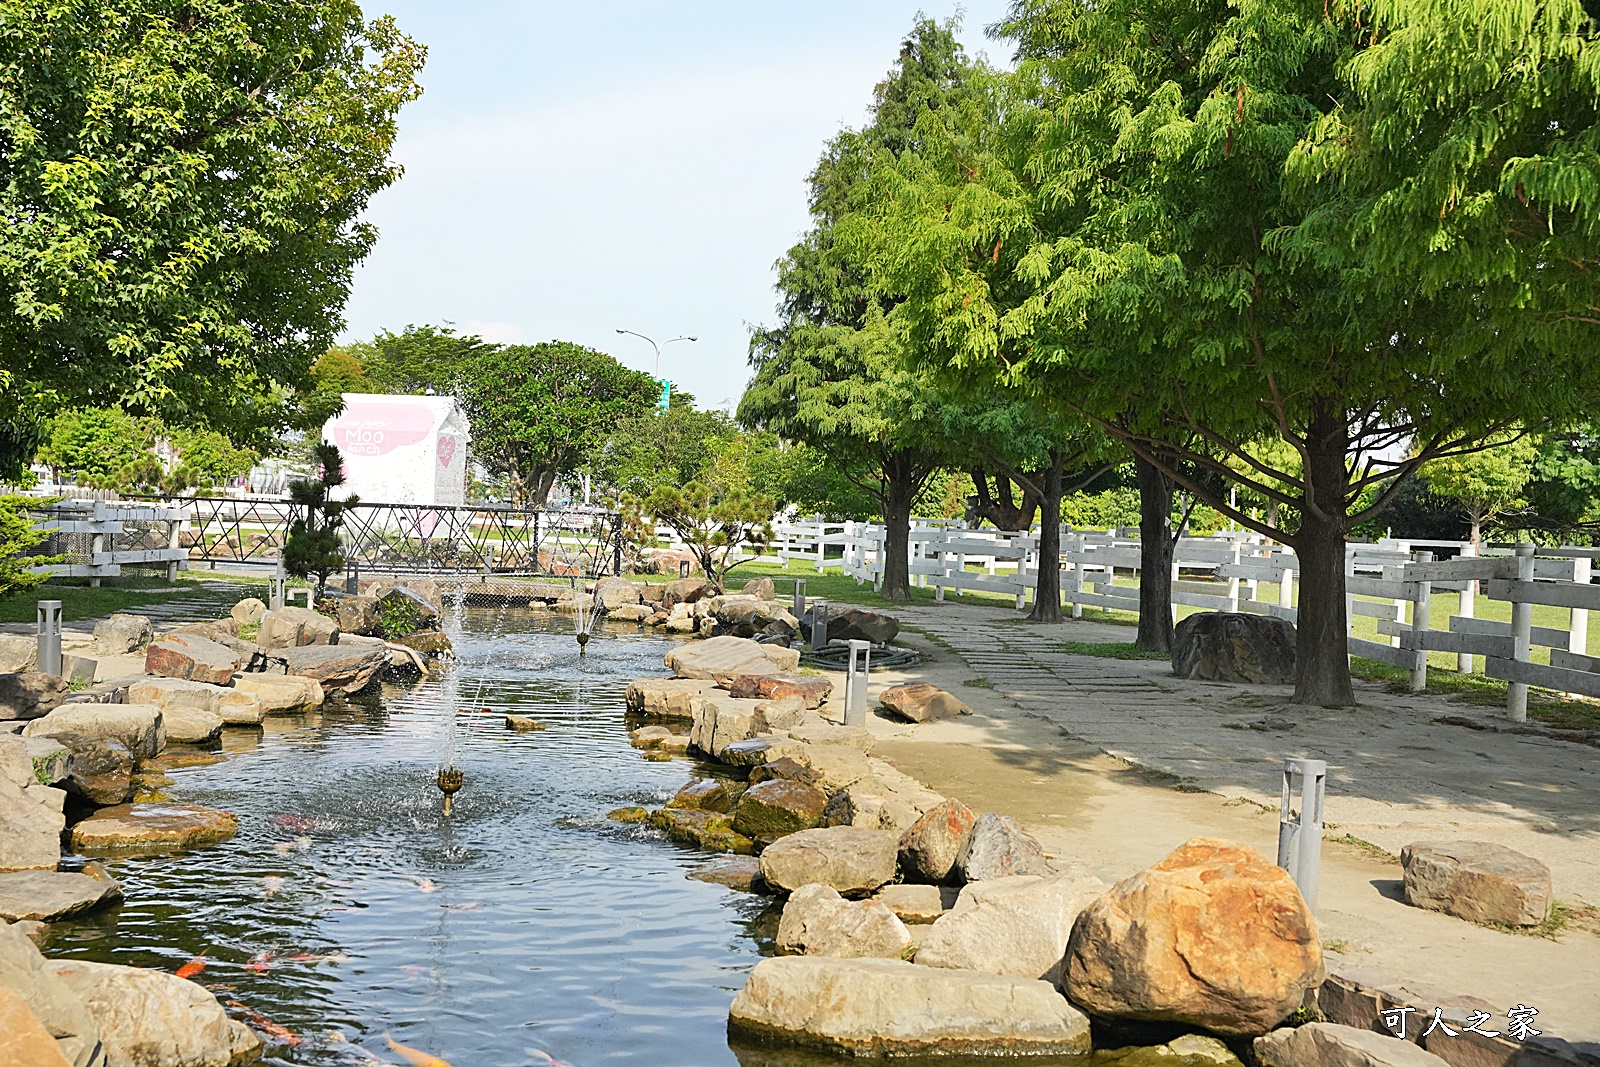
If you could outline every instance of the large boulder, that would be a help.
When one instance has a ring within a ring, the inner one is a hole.
[[[165,711],[170,708],[185,707],[216,713],[223,695],[231,690],[226,686],[175,678],[153,677],[136,681],[128,686],[126,699],[128,703],[153,705]]]
[[[1375,1032],[1332,1023],[1319,1022],[1292,1028],[1280,1029],[1255,1039],[1253,1048],[1257,1062],[1264,1067],[1448,1067],[1446,1061],[1413,1043]]]
[[[286,649],[281,654],[289,675],[312,679],[320,683],[325,692],[340,691],[353,694],[367,688],[388,663],[391,655],[383,643],[361,643],[347,642],[339,645],[309,645]]]
[[[35,720],[24,727],[23,735],[56,737],[79,736],[93,739],[116,741],[123,745],[136,760],[153,759],[165,747],[167,739],[161,709],[152,705],[130,704],[72,703],[61,706],[43,718]]]
[[[1154,866],[1121,881],[1083,910],[1074,925],[1067,951],[1066,992],[1073,1001],[1094,1015],[1186,1023],[1224,1034],[1253,1035],[1268,1032],[1296,1009],[1325,976],[1315,921],[1289,874],[1243,844],[1220,839],[1194,838]]]
[[[869,761],[873,773],[830,794],[823,821],[825,825],[845,825],[887,830],[902,834],[918,822],[924,814],[942,802],[945,798],[877,761]]]
[[[440,618],[442,602],[435,586],[432,599],[425,591],[412,588],[409,584],[394,587],[379,595],[379,610],[385,631],[389,636],[398,637],[435,628]]]
[[[667,804],[668,808],[695,809],[730,814],[747,788],[743,784],[726,778],[709,777],[692,779],[682,787]]]
[[[871,753],[876,740],[869,730],[862,727],[852,727],[835,724],[814,712],[806,715],[801,723],[787,731],[792,739],[816,746],[848,746],[864,753]]]
[[[0,634],[0,675],[7,674],[33,672],[37,665],[37,637],[33,635],[9,634]]]
[[[164,709],[161,715],[169,743],[203,745],[216,741],[222,732],[224,721],[216,712],[181,705]]]
[[[93,628],[94,648],[96,656],[110,656],[123,655],[137,651],[147,645],[154,636],[153,626],[149,618],[141,615],[120,613],[114,613],[98,621]]]
[[[24,747],[31,762],[35,781],[39,784],[49,786],[61,786],[68,775],[70,755],[68,748],[58,739],[46,737],[23,737]]]
[[[98,879],[83,874],[46,870],[27,870],[0,874],[0,917],[10,922],[29,921],[53,922],[79,915],[120,899],[123,895],[120,884],[114,881]]]
[[[339,623],[316,611],[299,607],[287,606],[266,613],[260,620],[256,643],[263,649],[290,649],[303,646],[337,644],[340,632]]]
[[[670,610],[677,604],[693,604],[703,598],[716,594],[716,589],[703,578],[691,577],[673,580],[667,583],[662,591],[661,605],[664,610]]]
[[[0,1063],[13,1067],[72,1067],[58,1047],[52,1034],[33,1013],[27,1003],[17,994],[8,989],[0,988]]]
[[[884,708],[909,721],[918,723],[929,722],[964,714],[971,714],[970,707],[948,692],[928,683],[908,683],[886,689],[880,695],[880,703]]]
[[[338,630],[343,634],[378,636],[382,634],[382,617],[380,603],[375,596],[349,595],[338,599],[336,605]]]
[[[35,719],[46,715],[66,699],[69,689],[67,681],[61,677],[40,672],[0,674],[0,719],[20,720]]]
[[[870,1057],[926,1055],[1086,1055],[1091,1045],[1088,1019],[1074,1008],[1047,982],[930,968],[893,960],[788,956],[764,960],[756,966],[730,1008],[729,1029],[737,1037],[809,1047],[835,1055]]]
[[[786,697],[799,697],[806,709],[815,709],[827,700],[833,689],[833,683],[826,677],[784,673],[739,675],[729,679],[727,687],[730,694],[735,697],[753,699],[780,699]]]
[[[262,1042],[249,1027],[228,1017],[213,993],[196,983],[158,970],[63,959],[49,964],[57,977],[79,997],[97,1024],[110,1067],[226,1067],[255,1056]]]
[[[904,833],[899,844],[900,865],[907,877],[935,884],[949,881],[956,872],[957,862],[967,850],[967,846],[977,822],[977,816],[959,800],[947,799],[928,811]]]
[[[440,586],[432,580],[419,577],[410,577],[398,583],[381,581],[363,582],[360,592],[383,599],[396,590],[403,591],[419,602],[424,614],[424,622],[435,621],[442,616],[444,604],[443,592]],[[563,592],[569,592],[568,587],[549,583],[542,588],[553,593],[548,599],[554,599]]]
[[[1409,844],[1401,852],[1406,903],[1418,907],[1440,911],[1474,922],[1512,926],[1536,926],[1547,918],[1552,902],[1551,872],[1544,863],[1508,848],[1488,842],[1461,841],[1457,842],[1432,841]]]
[[[865,896],[894,879],[899,836],[891,832],[842,826],[808,829],[786,836],[767,847],[761,854],[762,874],[768,884],[778,890],[791,892],[811,883],[826,885],[847,896]]]
[[[746,674],[779,674],[792,671],[799,665],[799,651],[732,636],[721,636],[676,647],[665,655],[665,664],[679,678],[705,679]]]
[[[752,854],[757,850],[754,842],[733,830],[729,816],[722,813],[699,809],[664,808],[649,814],[647,820],[650,825],[663,831],[671,839],[710,851]]]
[[[248,657],[222,643],[195,634],[173,634],[151,644],[147,647],[145,668],[148,674],[226,685],[234,674],[248,662]]]
[[[883,902],[874,899],[846,900],[831,887],[813,883],[802,887],[790,896],[784,905],[775,946],[780,954],[823,956],[843,958],[874,957],[900,959],[913,942],[905,926]]]
[[[68,750],[67,773],[61,785],[66,791],[96,806],[111,806],[126,803],[132,794],[132,778],[134,771],[134,759],[128,748],[119,740],[90,738],[79,735],[65,734],[54,738]]]
[[[16,927],[0,921],[0,988],[19,998],[54,1040],[64,1059],[74,1067],[104,1067],[106,1060],[101,1045],[100,1029],[94,1017],[73,988],[61,980],[33,943]],[[20,1065],[32,1063],[26,1059],[15,1061]]]
[[[692,723],[689,736],[690,744],[702,752],[719,758],[728,746],[752,737],[751,720],[758,701],[734,699],[713,691],[694,698],[692,702]]]
[[[1076,916],[1108,887],[1099,879],[1083,870],[1047,877],[1023,875],[975,883],[964,887],[953,908],[936,919],[917,950],[917,964],[1041,979],[1058,984],[1066,947]]]
[[[706,694],[717,687],[713,679],[673,679],[641,679],[630,682],[625,691],[625,704],[629,711],[661,718],[689,719],[693,717],[693,698]]]
[[[240,673],[233,677],[233,690],[252,696],[267,715],[291,714],[320,706],[324,699],[324,688],[316,679],[294,675],[273,675],[257,673]]]
[[[9,734],[0,734],[0,870],[54,870],[60,859],[60,837],[65,824],[63,810],[65,794],[42,784],[36,778],[33,763],[23,739]]]
[[[945,914],[944,891],[938,886],[923,884],[897,883],[884,886],[871,898],[881,902],[904,923],[932,924]]]
[[[865,640],[877,645],[889,644],[898,634],[901,625],[894,617],[859,608],[849,608],[839,612],[830,612],[827,616],[827,637],[829,641]],[[800,621],[800,628],[806,638],[810,640],[811,612]]]
[[[625,578],[612,576],[600,580],[595,586],[594,595],[597,606],[603,607],[607,612],[626,606],[639,605],[643,599],[641,587]]]
[[[1205,680],[1265,684],[1295,684],[1297,636],[1294,624],[1284,619],[1245,613],[1206,612],[1191,615],[1179,622],[1173,632],[1171,660],[1173,672],[1177,677]]]
[[[71,827],[71,846],[75,851],[92,854],[163,854],[215,843],[231,837],[237,832],[237,818],[230,813],[190,804],[161,803],[120,805],[103,808]]]
[[[267,605],[257,598],[251,597],[241,600],[230,609],[230,616],[238,626],[258,625],[267,610]]]
[[[1053,871],[1045,856],[1042,845],[1008,816],[986,813],[979,817],[956,864],[956,871],[961,881],[973,882],[1020,875],[1047,875]]]
[[[733,826],[739,833],[758,841],[772,841],[789,834],[818,826],[828,801],[827,796],[813,786],[781,778],[758,783],[743,794],[734,813]]]
[[[806,716],[805,702],[799,696],[786,696],[779,698],[758,700],[752,713],[751,726],[753,736],[780,731],[785,732],[803,723]]]

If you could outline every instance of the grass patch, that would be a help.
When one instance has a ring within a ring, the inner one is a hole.
[[[995,689],[995,683],[986,678],[979,677],[965,680],[962,684],[968,687],[980,688],[992,690]]]
[[[0,600],[0,623],[33,623],[37,618],[37,600],[53,599],[62,601],[62,617],[64,622],[78,621],[101,618],[112,613],[164,602],[177,598],[199,595],[206,592],[195,584],[182,581],[170,584],[160,579],[121,579],[138,584],[132,587],[121,587],[107,584],[97,589],[82,585],[48,582],[34,590]]]
[[[1327,839],[1333,842],[1346,845],[1364,853],[1373,859],[1383,862],[1397,864],[1401,863],[1399,857],[1375,844],[1347,833],[1341,836]]]
[[[1583,730],[1600,730],[1600,702],[1568,698],[1547,690],[1530,688],[1528,699],[1528,718],[1558,729]],[[1464,675],[1456,671],[1430,666],[1425,694],[1450,696],[1461,702],[1476,706],[1505,708],[1508,682],[1476,674]],[[1383,683],[1390,693],[1411,694],[1409,670],[1357,657],[1351,660],[1352,675],[1365,680]]]
[[[1323,950],[1339,953],[1347,953],[1351,947],[1351,943],[1348,939],[1338,938],[1323,940],[1322,944]]]
[[[1057,643],[1058,650],[1072,654],[1123,660],[1167,660],[1171,657],[1166,653],[1138,649],[1133,642],[1104,642],[1100,643],[1068,641]]]

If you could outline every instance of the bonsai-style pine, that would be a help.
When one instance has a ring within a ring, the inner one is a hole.
[[[341,501],[330,500],[331,491],[344,483],[341,452],[332,443],[319,443],[313,448],[317,477],[292,481],[288,488],[291,501],[304,509],[303,515],[292,523],[283,552],[285,567],[291,575],[302,578],[317,577],[317,598],[321,599],[328,575],[344,568],[345,557],[341,549],[340,532],[345,511],[359,502],[354,494]]]

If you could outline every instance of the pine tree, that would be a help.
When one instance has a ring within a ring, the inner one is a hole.
[[[331,492],[345,482],[341,452],[333,443],[321,442],[312,447],[317,477],[292,481],[287,488],[292,503],[304,509],[302,516],[293,521],[283,552],[285,566],[289,573],[300,578],[317,577],[317,599],[321,599],[329,575],[343,569],[345,562],[340,535],[345,511],[359,503],[359,497],[350,494],[341,501],[331,499]]]

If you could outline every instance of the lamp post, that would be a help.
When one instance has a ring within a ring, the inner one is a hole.
[[[615,330],[619,334],[625,334],[639,337],[651,344],[655,352],[655,368],[654,375],[659,381],[660,375],[660,360],[662,348],[669,344],[679,341],[697,342],[698,337],[686,335],[672,338],[667,341],[658,344],[654,339],[634,331],[619,328]]]

